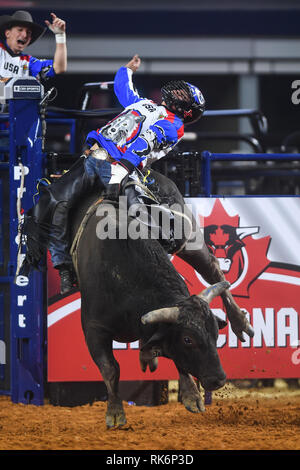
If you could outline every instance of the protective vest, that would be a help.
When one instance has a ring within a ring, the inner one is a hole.
[[[134,166],[145,165],[149,158],[156,160],[165,156],[178,142],[182,137],[184,133],[184,128],[182,120],[162,106],[149,99],[140,97],[138,93],[134,88],[132,81],[132,71],[125,67],[121,67],[116,74],[114,82],[114,91],[120,103],[125,108],[123,112],[116,117],[101,128],[88,134],[86,141],[87,145],[92,146],[95,141],[108,151],[109,154],[115,159],[123,162],[128,161]]]

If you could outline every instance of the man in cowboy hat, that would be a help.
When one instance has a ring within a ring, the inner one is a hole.
[[[12,16],[6,15],[0,16],[0,78],[3,80],[13,77],[20,77],[33,76],[39,79],[45,79],[66,71],[67,67],[66,28],[66,23],[51,12],[52,22],[45,20],[45,23],[51,31],[55,34],[56,44],[56,48],[53,60],[40,60],[32,56],[23,54],[24,49],[28,46],[33,43],[44,34],[46,28],[34,22],[30,13],[26,11],[19,10],[12,14]]]

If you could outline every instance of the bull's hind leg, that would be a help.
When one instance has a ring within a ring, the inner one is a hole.
[[[112,347],[112,339],[108,333],[98,326],[94,324],[89,324],[84,330],[87,345],[92,358],[98,367],[107,388],[108,396],[106,419],[106,424],[108,428],[119,427],[126,424],[126,418],[121,399],[118,390],[120,371],[119,365],[113,356]]]
[[[183,250],[176,254],[178,256],[189,264],[204,278],[207,283],[212,284],[225,280],[225,277],[215,256],[210,253],[204,241],[201,231],[194,226],[194,238],[187,243],[183,249]],[[253,338],[254,332],[245,315],[235,301],[229,290],[225,290],[221,295],[232,330],[240,340],[244,342],[243,332],[244,332]]]

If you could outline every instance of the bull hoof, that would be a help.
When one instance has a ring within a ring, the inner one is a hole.
[[[140,361],[140,365],[143,372],[147,372],[146,371],[148,365],[150,372],[154,372],[157,369],[158,365],[158,358],[156,357],[153,358],[153,357],[150,358],[146,356],[143,352],[140,352],[140,356],[139,357]]]
[[[243,325],[231,323],[231,326],[232,330],[240,341],[243,342],[247,341],[246,340],[243,333],[247,334],[251,339],[254,335],[254,330],[247,320],[247,322],[243,324]]]
[[[157,358],[153,358],[151,361],[150,360],[148,364],[150,371],[150,372],[154,372],[157,369],[158,365],[158,360]]]
[[[248,324],[245,330],[245,333],[249,335],[248,336],[252,338],[253,336],[254,338],[254,330],[250,324]]]
[[[112,404],[113,403],[108,403],[108,405],[106,415],[106,422],[107,428],[118,428],[124,426],[126,423],[126,418],[122,403]]]
[[[204,412],[205,410],[205,408],[201,397],[199,394],[199,397],[187,398],[182,398],[182,402],[185,407],[189,412],[196,413]]]
[[[119,428],[127,424],[126,418],[124,413],[122,414],[120,413],[115,415],[107,414],[106,417],[106,425],[108,429],[115,428]]]

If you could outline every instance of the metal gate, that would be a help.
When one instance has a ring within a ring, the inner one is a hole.
[[[10,79],[4,87],[4,96],[9,112],[0,114],[0,121],[4,128],[1,132],[0,163],[0,393],[10,395],[13,402],[29,403],[41,405],[44,399],[44,324],[46,304],[45,284],[42,273],[36,272],[30,274],[30,279],[24,276],[16,275],[18,265],[22,260],[24,248],[21,242],[19,251],[19,238],[18,229],[23,213],[33,205],[33,196],[36,192],[36,182],[43,176],[44,157],[42,151],[42,127],[40,117],[40,102],[43,95],[43,87],[35,78],[26,79]]]

